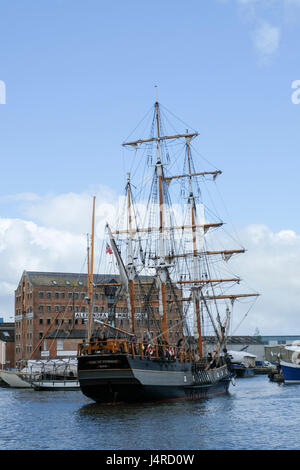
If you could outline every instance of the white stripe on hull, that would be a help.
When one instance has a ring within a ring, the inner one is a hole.
[[[85,380],[122,381],[122,383],[137,381],[145,386],[152,386],[156,385],[161,386],[172,386],[193,385],[197,385],[197,381],[195,384],[193,373],[189,370],[184,371],[168,370],[158,370],[148,369],[150,370],[134,368],[132,369],[86,370],[79,371],[79,377],[82,382]],[[227,369],[224,367],[218,370],[215,370],[215,378],[210,374],[206,373],[206,379],[204,383],[212,383],[217,382],[228,375]]]
[[[300,380],[284,380],[285,383],[292,383],[299,384],[300,382]]]
[[[300,369],[300,364],[295,364],[290,362],[286,362],[281,360],[280,363],[281,365],[291,368],[296,369]]]

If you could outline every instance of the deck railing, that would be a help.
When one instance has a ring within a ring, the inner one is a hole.
[[[115,339],[111,338],[106,340],[95,340],[88,343],[82,343],[78,345],[78,356],[96,354],[120,354],[129,355],[133,358],[139,357],[142,361],[143,359],[152,360],[160,360],[162,359],[172,361],[176,360],[181,362],[192,361],[196,361],[204,366],[208,364],[207,358],[197,358],[194,352],[178,346],[166,344],[156,344],[144,342],[130,342],[124,339]]]

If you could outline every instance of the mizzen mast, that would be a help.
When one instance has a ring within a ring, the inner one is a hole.
[[[190,138],[186,138],[186,146],[188,165],[188,170],[189,174],[188,178],[189,184],[189,196],[188,200],[190,205],[192,230],[193,256],[193,268],[194,280],[196,280],[198,276],[197,268],[198,266],[198,260],[196,226],[195,228],[196,220],[196,207],[194,194],[193,190],[192,179],[191,160],[190,149]],[[197,340],[198,346],[198,353],[201,358],[203,355],[202,335],[201,326],[200,307],[199,298],[199,287],[194,286],[192,289],[194,301],[196,322],[197,324],[197,330],[198,336]]]

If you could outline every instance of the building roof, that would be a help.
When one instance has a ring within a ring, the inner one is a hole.
[[[52,286],[67,287],[65,286],[77,287],[83,285],[87,286],[88,275],[85,273],[72,273],[50,272],[41,272],[25,271],[32,285],[37,286]],[[94,274],[94,284],[107,282],[108,283],[115,280],[119,280],[119,276],[98,274]]]
[[[75,329],[69,330],[57,329],[48,333],[46,336],[47,339],[82,339],[87,337],[87,330]]]
[[[46,338],[51,339],[82,339],[87,337],[87,329],[82,330],[76,329],[69,330],[57,329],[48,333]],[[249,336],[231,336],[227,338],[227,344],[263,344],[257,337]],[[216,343],[216,338],[212,336],[203,336],[203,341],[207,343]],[[189,338],[196,343],[196,340],[193,336]]]
[[[261,340],[255,336],[228,336],[226,340],[227,344],[262,344]],[[212,336],[207,336],[202,339],[208,343],[214,343],[216,342],[216,338]]]
[[[227,343],[236,344],[262,344],[260,337],[254,336],[229,336],[227,339]]]
[[[8,322],[10,323],[0,323],[0,340],[4,342],[14,342],[14,323]]]
[[[53,286],[64,287],[68,286],[73,287],[87,286],[88,277],[87,273],[72,273],[50,272],[43,272],[25,271],[29,279],[30,283],[34,286]],[[116,274],[93,274],[94,285],[104,283],[108,283],[119,282],[120,276]],[[147,280],[152,279],[152,276],[140,276],[140,280]]]
[[[48,333],[46,337],[48,339],[81,339],[79,340],[87,339],[87,329],[77,329],[67,330],[57,329]],[[117,336],[122,338],[123,337],[128,337],[129,333],[116,331],[110,328],[109,337],[113,337]],[[94,337],[100,339],[104,339],[108,337],[106,334],[107,328],[101,332],[94,332]]]

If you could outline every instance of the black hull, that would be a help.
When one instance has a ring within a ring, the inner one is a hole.
[[[98,403],[114,404],[121,403],[137,403],[165,401],[180,400],[193,400],[207,398],[227,393],[229,388],[229,381],[224,381],[210,386],[198,386],[191,389],[176,387],[144,386],[139,384],[128,386],[130,385],[113,384],[109,385],[83,386],[81,388],[82,392],[89,398]]]
[[[82,356],[78,358],[78,377],[81,390],[86,396],[99,403],[128,403],[181,400],[190,400],[206,398],[221,394],[227,393],[232,376],[225,366],[208,371],[198,369],[196,364],[173,361],[152,360],[126,357],[125,355],[107,355],[106,357],[92,356]]]

